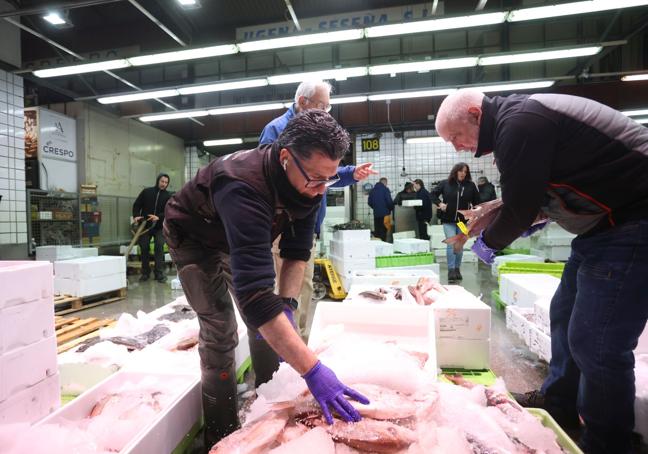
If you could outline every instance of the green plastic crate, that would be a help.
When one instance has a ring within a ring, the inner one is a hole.
[[[406,254],[399,254],[387,256],[380,256],[376,257],[376,268],[401,267],[406,266],[429,265],[434,263],[435,259],[434,253],[430,252],[428,253]]]
[[[560,279],[562,275],[565,265],[564,263],[546,263],[524,262],[506,262],[498,268],[499,273],[498,282],[502,274],[511,273],[547,274],[554,276]]]
[[[493,302],[494,302],[497,309],[504,311],[507,305],[501,298],[498,290],[493,290],[491,293],[491,298]]]
[[[440,377],[441,380],[449,382],[443,375],[462,375],[465,379],[474,383],[486,386],[490,386],[494,384],[497,377],[490,369],[482,370],[464,369],[444,368]]]
[[[552,417],[548,412],[543,409],[533,408],[527,408],[527,411],[537,417],[542,423],[546,427],[552,430],[556,435],[557,441],[564,451],[571,454],[583,454],[583,452],[577,445],[564,431]]]

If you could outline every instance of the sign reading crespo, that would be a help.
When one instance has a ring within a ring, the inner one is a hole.
[[[46,109],[39,109],[39,124],[40,128],[39,133],[39,158],[55,159],[74,162],[77,160],[76,153],[76,120]]]

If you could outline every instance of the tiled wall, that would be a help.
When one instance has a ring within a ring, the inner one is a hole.
[[[22,244],[27,243],[26,200],[24,158],[24,139],[23,82],[22,78],[0,70],[0,194],[2,198],[0,202],[0,244]]]
[[[204,166],[209,163],[210,159],[210,155],[199,156],[197,147],[193,146],[187,146],[185,149],[185,182],[191,180],[196,174],[199,168]]]
[[[405,144],[403,149],[403,139],[395,138],[393,133],[383,133],[380,139],[380,152],[361,152],[361,138],[374,137],[374,134],[358,135],[356,141],[356,160],[358,164],[366,162],[373,162],[375,169],[379,171],[381,175],[373,176],[366,181],[375,184],[380,177],[388,177],[388,186],[392,193],[392,197],[402,190],[406,182],[419,178],[423,180],[428,191],[432,189],[430,184],[447,178],[453,165],[458,162],[465,162],[469,165],[474,182],[480,176],[485,176],[494,184],[499,196],[499,174],[494,164],[492,155],[479,158],[475,158],[469,153],[465,152],[457,153],[452,146],[444,143],[420,144]],[[368,193],[363,192],[361,182],[356,189],[356,213],[355,218],[373,226],[373,213],[367,202]],[[434,131],[423,131],[406,132],[405,137],[429,136],[436,135]],[[406,176],[401,176],[404,163]]]

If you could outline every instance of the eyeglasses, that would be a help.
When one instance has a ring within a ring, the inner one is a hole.
[[[338,182],[340,178],[338,174],[328,179],[323,180],[310,178],[302,166],[299,160],[293,153],[290,149],[287,149],[296,164],[298,169],[306,181],[305,187],[310,188],[317,188],[323,186],[327,188]]]
[[[316,108],[317,108],[326,112],[330,112],[332,107],[330,104],[324,104],[324,103],[320,101],[316,102],[313,102],[313,99],[305,96],[303,97],[316,106]]]

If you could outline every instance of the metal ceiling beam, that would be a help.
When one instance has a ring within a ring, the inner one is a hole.
[[[88,7],[124,1],[125,0],[85,0],[81,1],[74,1],[37,7],[21,9],[17,9],[12,11],[0,12],[0,18],[34,15],[51,12],[53,10],[65,10],[84,7]]]
[[[184,47],[188,46],[184,41],[173,32],[152,14],[135,0],[128,0],[129,2],[169,36],[179,44]]]

